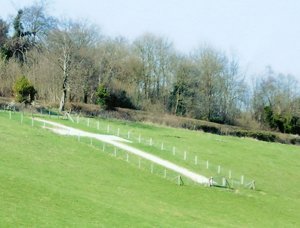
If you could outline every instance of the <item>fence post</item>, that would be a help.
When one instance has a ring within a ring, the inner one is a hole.
[[[225,187],[226,185],[226,180],[224,176],[222,179],[222,186]]]

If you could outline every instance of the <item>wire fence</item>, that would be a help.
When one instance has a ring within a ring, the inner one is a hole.
[[[183,166],[184,164],[188,168],[194,171],[210,177],[213,181],[214,185],[223,187],[238,188],[255,188],[255,182],[252,180],[236,173],[220,165],[215,165],[210,161],[202,159],[198,154],[189,153],[188,151],[151,137],[145,137],[140,133],[128,128],[125,129],[121,126],[117,126],[98,119],[79,117],[81,116],[63,116],[58,114],[54,111],[50,110],[41,109],[39,114],[35,113],[29,113],[17,112],[13,110],[0,110],[5,115],[11,120],[19,121],[22,124],[29,125],[33,127],[45,127],[48,125],[44,122],[35,121],[33,117],[40,117],[60,121],[67,118],[71,120],[73,127],[77,125],[82,129],[88,129],[98,133],[118,136],[131,141],[136,148],[148,149],[153,153],[164,155],[164,157],[170,158],[170,162],[178,161]],[[85,137],[76,136],[76,141],[87,144],[104,152],[118,159],[123,160],[129,164],[137,167],[142,170],[147,170],[154,174],[166,179],[174,182],[180,185],[198,185],[195,182],[171,170],[169,170],[159,165],[123,150],[120,149],[107,143]]]

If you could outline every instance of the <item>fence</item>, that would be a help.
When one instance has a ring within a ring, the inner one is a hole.
[[[250,188],[255,188],[255,182],[251,180],[246,179],[244,175],[238,175],[230,169],[226,169],[220,165],[216,165],[207,160],[202,159],[197,153],[197,155],[191,154],[186,150],[172,146],[165,142],[144,137],[140,133],[132,131],[131,129],[122,129],[121,126],[117,126],[114,124],[104,123],[100,120],[96,120],[91,118],[84,118],[77,116],[61,116],[50,110],[45,110],[41,109],[39,114],[27,114],[20,112],[0,110],[7,115],[10,120],[18,120],[22,124],[30,125],[33,127],[38,126],[45,127],[45,123],[35,121],[32,117],[39,116],[44,118],[57,119],[57,121],[61,121],[66,118],[72,119],[72,126],[79,125],[81,129],[87,129],[96,133],[106,134],[118,136],[129,140],[133,142],[134,146],[149,149],[154,153],[159,153],[165,157],[177,161],[181,160],[181,162],[188,166],[188,168],[196,172],[201,171],[201,174],[208,176],[213,177],[215,185],[220,186],[229,186],[233,188],[239,188],[243,187]],[[195,184],[194,182],[187,178],[181,176],[175,172],[164,168],[149,161],[119,149],[109,144],[83,137],[77,136],[76,140],[82,143],[88,144],[103,151],[112,156],[125,161],[132,165],[136,166],[140,169],[145,170],[169,180],[174,181],[178,184]],[[226,181],[226,185],[224,185],[224,177]]]

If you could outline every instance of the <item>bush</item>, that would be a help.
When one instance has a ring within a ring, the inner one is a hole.
[[[20,77],[22,78],[18,78],[13,87],[13,91],[15,96],[15,100],[18,102],[22,103],[22,102],[26,103],[30,103],[35,100],[34,99],[37,92],[33,86],[25,76]]]

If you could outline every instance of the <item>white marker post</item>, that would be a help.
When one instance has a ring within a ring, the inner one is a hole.
[[[195,156],[195,165],[199,164],[198,163],[198,158],[199,157]]]

